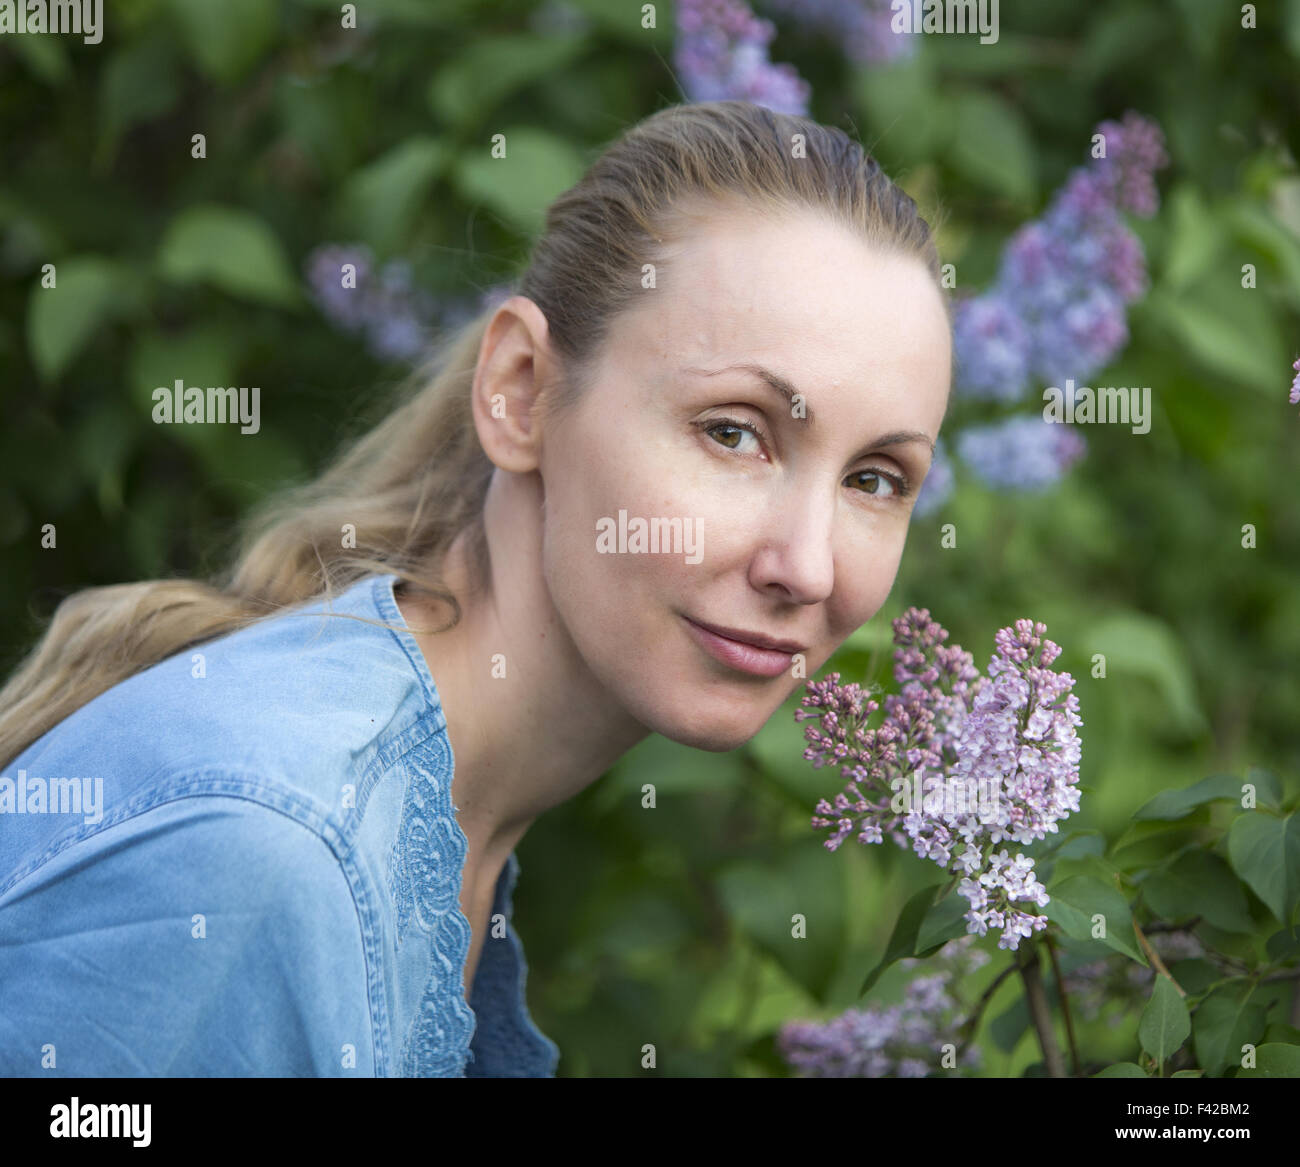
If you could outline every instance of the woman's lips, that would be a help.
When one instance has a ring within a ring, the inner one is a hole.
[[[718,634],[683,616],[687,629],[699,645],[718,661],[742,672],[770,678],[780,675],[791,667],[793,653],[774,649],[762,648]]]

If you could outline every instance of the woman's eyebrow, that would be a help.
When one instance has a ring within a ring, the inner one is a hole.
[[[731,371],[747,372],[781,395],[793,409],[795,395],[799,395],[803,408],[803,419],[812,424],[814,420],[814,415],[805,395],[801,394],[788,379],[760,365],[748,363],[740,363],[713,370],[708,370],[695,367],[684,367],[682,372],[709,377]],[[867,448],[876,448],[918,441],[923,443],[933,455],[935,446],[929,436],[919,431],[902,430],[889,433],[868,444]]]

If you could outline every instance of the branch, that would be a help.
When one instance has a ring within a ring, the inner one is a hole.
[[[1017,972],[1017,964],[1014,960],[999,973],[981,995],[967,1019],[963,1022],[962,1029],[966,1031],[958,1051],[957,1059],[959,1063],[966,1051],[973,1041],[983,1013],[998,989],[1011,973]]]
[[[1040,973],[1038,947],[1032,940],[1028,947],[1028,954],[1018,966],[1025,986],[1028,1009],[1042,1049],[1045,1068],[1049,1077],[1056,1078],[1068,1077],[1053,1030],[1049,1006]]]
[[[1166,966],[1148,940],[1142,929],[1134,918],[1133,925],[1137,937],[1148,958],[1157,971],[1167,977],[1173,985],[1181,997],[1186,997],[1186,992],[1172,976]]]
[[[1072,1019],[1068,1003],[1068,995],[1060,969],[1054,940],[1049,931],[1045,933],[1045,940],[1051,963],[1066,1028],[1074,1076],[1081,1077],[1080,1061]]]

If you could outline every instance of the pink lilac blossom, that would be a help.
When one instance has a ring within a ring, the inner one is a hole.
[[[790,1021],[780,1028],[776,1044],[782,1059],[803,1077],[923,1077],[940,1068],[944,1044],[959,1044],[958,1033],[968,1014],[955,994],[965,980],[991,958],[973,947],[974,936],[964,936],[948,943],[928,962],[929,972],[908,982],[900,1004],[849,1010],[828,1022]],[[980,1053],[973,1044],[963,1053],[959,1065],[972,1068],[980,1066]],[[921,962],[911,957],[899,963],[910,970]]]
[[[885,835],[951,873],[969,907],[965,915],[968,931],[983,936],[992,928],[1000,930],[999,947],[1011,949],[1046,926],[1047,918],[1016,906],[1048,903],[1046,891],[1034,877],[1034,861],[999,844],[1027,845],[1057,831],[1059,821],[1078,809],[1079,719],[1073,676],[1049,668],[1062,650],[1044,637],[1045,625],[1022,619],[998,631],[986,676],[981,676],[961,646],[945,646],[949,634],[923,609],[912,608],[894,622],[895,678],[902,692],[884,697],[884,717],[877,729],[868,728],[868,719],[882,707],[857,684],[840,685],[838,673],[808,684],[795,720],[818,722],[805,727],[805,758],[816,767],[835,762],[849,782],[833,801],[820,799],[811,825],[833,831],[824,845],[833,852],[851,832],[864,844],[880,843]],[[902,797],[914,789],[921,798]]]
[[[688,101],[744,100],[778,112],[807,116],[812,88],[790,64],[772,64],[767,54],[776,30],[772,22],[758,18],[742,0],[680,0],[676,6],[677,35],[673,59]]]

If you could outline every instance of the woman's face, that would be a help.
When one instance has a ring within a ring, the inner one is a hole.
[[[543,574],[555,608],[595,679],[644,727],[696,748],[726,751],[750,739],[794,690],[816,675],[836,648],[883,606],[895,579],[914,501],[928,470],[947,404],[951,361],[949,328],[940,295],[921,260],[879,252],[838,226],[810,214],[776,221],[747,216],[713,220],[683,243],[638,305],[615,322],[587,392],[543,431],[540,468],[544,491]],[[784,642],[776,651],[745,644],[753,639]]]

